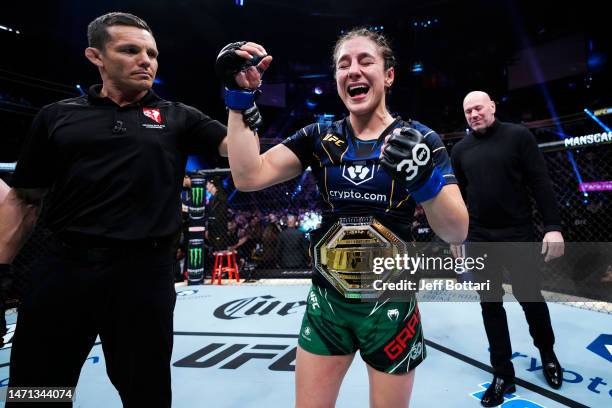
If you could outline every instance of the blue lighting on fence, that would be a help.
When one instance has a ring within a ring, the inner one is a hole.
[[[568,150],[566,154],[571,165],[575,173],[578,184],[579,185],[583,183],[583,179],[576,163],[573,152]],[[550,130],[551,132],[556,134],[562,139],[568,138],[567,137],[567,135],[562,131],[563,130],[559,131]],[[585,197],[589,197],[588,196],[587,192],[585,196]]]
[[[237,189],[234,189],[229,195],[227,198],[227,203],[230,203],[238,191]]]

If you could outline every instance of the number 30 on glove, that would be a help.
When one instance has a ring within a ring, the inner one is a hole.
[[[434,164],[430,148],[424,141],[423,135],[417,130],[411,127],[403,127],[399,129],[395,129],[386,142],[383,154],[380,162],[384,169],[392,176],[394,180],[408,190],[414,199],[419,203],[431,199],[437,195],[445,184],[444,177]]]

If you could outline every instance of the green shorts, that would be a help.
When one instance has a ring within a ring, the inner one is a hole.
[[[378,371],[395,374],[402,374],[413,369],[425,359],[426,353],[419,311],[416,299],[406,302],[394,302],[386,300],[375,303],[357,303],[347,302],[337,291],[313,285],[308,295],[307,306],[303,319],[299,337],[299,345],[308,352],[320,355],[349,355],[359,350],[364,361]]]

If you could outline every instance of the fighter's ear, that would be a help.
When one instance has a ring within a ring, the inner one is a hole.
[[[386,71],[385,76],[385,88],[390,89],[393,84],[395,76],[395,74],[394,67],[391,67]]]
[[[103,64],[101,56],[101,52],[99,49],[92,47],[87,47],[85,50],[85,55],[88,60],[93,64],[100,68],[104,65]]]

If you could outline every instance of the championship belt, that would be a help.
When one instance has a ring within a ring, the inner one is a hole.
[[[380,291],[375,290],[372,285],[375,280],[388,281],[401,274],[401,269],[386,269],[381,275],[373,272],[375,258],[392,258],[407,253],[408,245],[392,232],[373,217],[351,217],[349,218],[340,218],[323,236],[314,246],[314,266],[345,298],[354,299],[374,299],[379,297]]]

